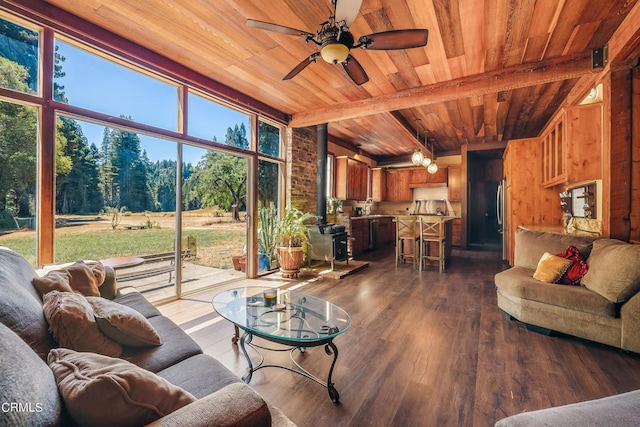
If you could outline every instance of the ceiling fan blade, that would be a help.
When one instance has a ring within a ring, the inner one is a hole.
[[[426,46],[428,37],[428,30],[424,29],[406,29],[402,30],[394,30],[383,32],[375,33],[360,37],[357,44],[364,49],[375,50],[390,50],[405,49]]]
[[[350,27],[356,18],[359,12],[363,0],[332,0],[335,1],[335,22],[345,21],[347,27]]]
[[[288,80],[294,77],[307,67],[309,64],[316,61],[316,57],[320,55],[319,51],[318,53],[314,53],[302,61],[286,75],[283,79],[284,80]]]
[[[369,81],[369,79],[364,69],[361,65],[353,56],[349,55],[346,61],[345,60],[342,64],[345,70],[349,76],[357,85],[361,85]]]
[[[313,34],[305,31],[296,29],[267,22],[256,20],[251,19],[247,19],[245,24],[253,27],[264,30],[276,32],[283,34],[298,36],[309,37],[313,37]]]

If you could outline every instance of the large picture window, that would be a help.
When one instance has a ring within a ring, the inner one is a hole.
[[[37,164],[37,137],[38,119],[37,108],[8,102],[0,101],[0,246],[9,247],[22,255],[34,265],[36,264],[36,236],[35,232],[37,208],[36,190]]]
[[[258,152],[267,155],[274,157],[281,157],[281,141],[280,128],[260,120],[258,124]]]
[[[154,302],[237,278],[266,271],[259,266],[259,247],[247,247],[248,227],[255,226],[247,206],[268,205],[280,211],[283,167],[282,128],[270,118],[261,121],[256,112],[246,112],[245,107],[217,101],[215,88],[192,87],[187,73],[157,72],[158,63],[123,59],[137,57],[130,52],[81,42],[88,39],[68,31],[61,32],[25,20],[0,18],[0,86],[3,98],[0,102],[0,244],[17,251],[34,265],[92,259],[102,260],[115,267],[118,285],[136,287]],[[258,175],[258,188],[247,178]],[[43,50],[54,57],[41,61]],[[243,266],[236,266],[237,258],[244,258]]]
[[[199,95],[190,92],[188,96],[188,131],[189,135],[206,140],[213,141],[235,147],[245,149],[250,149],[250,123],[249,116]]]
[[[178,87],[161,80],[117,63],[60,40],[56,40],[57,71],[54,80],[54,100],[98,112],[173,131],[178,130]]]
[[[38,79],[39,71],[39,34],[38,32],[4,19],[0,18],[0,86],[4,88],[26,93],[34,94],[38,92],[39,83]]]

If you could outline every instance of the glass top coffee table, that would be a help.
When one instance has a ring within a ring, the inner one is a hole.
[[[339,402],[339,395],[331,380],[332,374],[338,355],[338,350],[332,339],[345,332],[350,326],[352,320],[345,310],[325,300],[298,292],[268,287],[247,286],[224,291],[214,296],[212,302],[214,309],[223,317],[245,332],[238,341],[248,364],[248,373],[243,379],[247,384],[251,380],[253,372],[266,367],[276,367],[295,372],[315,381],[327,388],[330,397],[333,402]],[[293,357],[295,350],[304,353],[308,347],[324,346],[327,355],[334,355],[326,383],[303,368]],[[268,341],[286,346],[285,350],[290,352],[290,358],[295,365],[296,369],[284,366],[264,364],[264,358],[259,349],[277,351],[284,349],[269,348],[252,343],[254,335]],[[245,347],[250,347],[260,355],[260,362],[254,367]]]

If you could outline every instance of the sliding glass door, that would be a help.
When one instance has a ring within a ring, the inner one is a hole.
[[[181,294],[188,293],[218,284],[246,277],[246,253],[247,219],[246,206],[248,163],[246,158],[226,153],[185,145],[183,151],[181,232],[184,254],[184,268],[182,269]]]

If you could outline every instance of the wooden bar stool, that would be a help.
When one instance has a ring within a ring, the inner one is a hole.
[[[438,261],[439,269],[440,273],[444,272],[445,266],[445,223],[442,219],[431,220],[420,216],[420,270],[422,270],[424,264],[429,261]],[[432,242],[438,244],[437,255],[432,254],[429,247]]]
[[[404,262],[406,258],[411,258],[413,263],[414,269],[418,260],[418,254],[419,250],[418,245],[419,240],[418,229],[418,221],[416,216],[396,216],[396,252],[395,263],[397,268],[399,261]],[[409,244],[412,251],[409,253],[405,252],[405,242]]]

